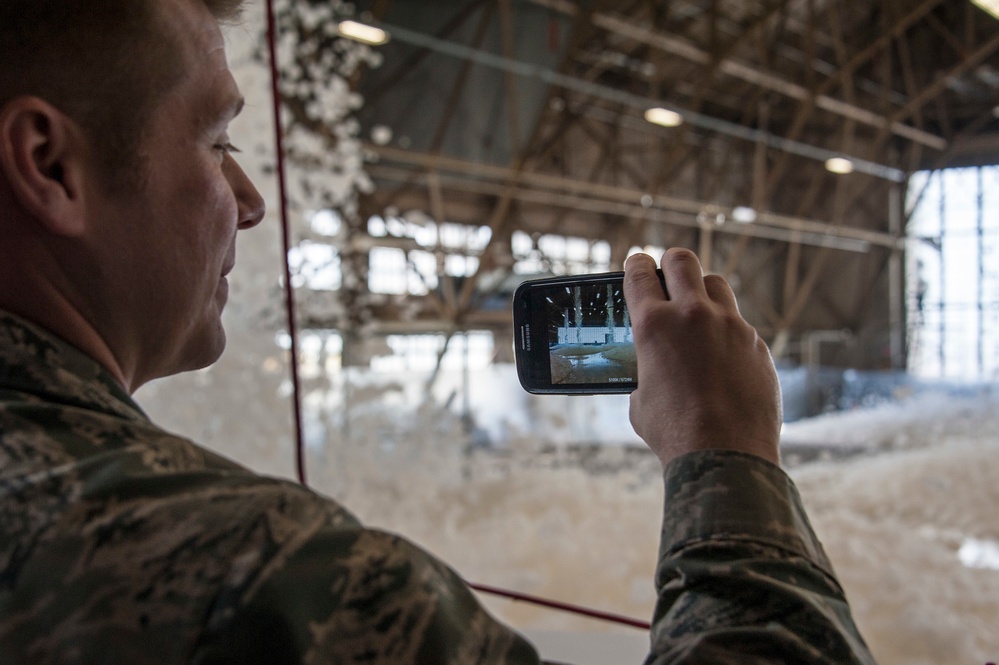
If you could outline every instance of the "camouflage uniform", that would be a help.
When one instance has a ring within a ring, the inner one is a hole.
[[[262,477],[153,425],[119,384],[90,359],[52,334],[0,311],[0,664],[266,664],[539,663],[534,649],[518,635],[489,618],[455,572],[400,537],[363,527],[343,507],[296,484]],[[742,455],[699,454],[680,459],[667,473],[667,515],[658,578],[660,597],[649,662],[752,662],[746,655],[782,655],[787,662],[870,662],[829,566],[809,527],[788,479],[774,466]]]

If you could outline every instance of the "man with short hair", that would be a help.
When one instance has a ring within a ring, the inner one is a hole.
[[[522,637],[490,618],[454,571],[400,537],[364,527],[340,505],[292,483],[260,477],[152,424],[129,395],[151,379],[209,365],[219,357],[226,341],[220,321],[238,233],[261,222],[264,203],[234,159],[226,128],[243,104],[226,62],[219,22],[236,17],[241,2],[200,0],[3,0],[0,17],[0,665],[29,663],[131,664],[340,663],[538,663],[538,655]],[[627,264],[625,288],[635,330],[641,388],[632,397],[632,423],[664,463],[667,501],[657,585],[659,597],[648,662],[871,662],[834,575],[805,517],[792,484],[776,465],[780,415],[779,389],[767,348],[739,315],[730,289],[719,277],[704,277],[693,254],[673,249],[661,261],[672,300],[666,301],[649,257],[635,257]]]

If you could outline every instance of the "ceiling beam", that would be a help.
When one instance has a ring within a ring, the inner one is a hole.
[[[733,208],[712,203],[647,192],[639,189],[596,183],[557,175],[533,172],[467,161],[445,156],[424,154],[393,147],[365,144],[365,149],[375,153],[385,161],[420,168],[433,164],[439,171],[453,174],[447,180],[449,186],[470,191],[477,186],[481,192],[500,183],[529,187],[540,195],[551,194],[570,198],[589,205],[601,201],[625,206],[629,210],[652,212],[656,210],[682,213],[696,219],[691,225],[697,225],[696,217],[723,215],[724,220],[731,220]],[[740,226],[746,234],[767,237],[790,230],[842,240],[849,240],[891,247],[897,247],[901,240],[885,233],[825,223],[820,221],[757,210],[757,222]],[[376,165],[368,168],[372,175],[380,173],[388,175],[384,168]],[[647,209],[640,203],[643,199],[652,203]],[[400,169],[394,176],[399,177],[408,169]],[[787,239],[785,233],[775,239]]]
[[[662,105],[662,100],[645,97],[568,75],[530,63],[506,58],[462,44],[444,40],[400,26],[382,23],[382,27],[400,41],[424,48],[428,48],[452,57],[471,60],[482,66],[541,80],[555,87],[559,87],[627,106],[641,112],[651,107]],[[679,109],[685,121],[706,130],[750,141],[763,140],[773,149],[822,162],[832,157],[849,157],[857,171],[895,182],[902,182],[906,175],[897,168],[815,145],[788,139],[701,113]],[[891,129],[891,123],[881,122],[881,129]]]
[[[999,50],[999,35],[997,35],[970,53],[958,64],[949,70],[939,75],[935,81],[920,91],[910,100],[906,106],[895,113],[892,118],[892,122],[897,122],[914,114],[932,99],[941,93],[950,83],[954,79],[959,78],[970,70],[976,67],[987,58]]]
[[[896,135],[937,150],[944,150],[948,144],[944,138],[896,120],[888,120],[882,115],[853,104],[822,94],[815,95],[805,87],[753,66],[728,58],[716,63],[711,54],[680,37],[653,30],[642,24],[621,16],[604,13],[595,13],[592,20],[595,26],[704,66],[708,66],[721,73],[800,101],[813,101],[817,107],[834,114],[877,128],[886,126]]]

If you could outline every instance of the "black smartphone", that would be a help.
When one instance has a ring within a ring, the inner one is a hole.
[[[543,394],[612,394],[631,393],[637,386],[637,362],[630,321],[623,293],[623,271],[549,278],[524,282],[515,292],[513,306],[515,356],[519,380],[527,392]]]

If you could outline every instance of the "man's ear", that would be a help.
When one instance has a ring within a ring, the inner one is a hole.
[[[51,104],[37,97],[23,96],[11,100],[0,109],[0,173],[6,180],[16,202],[49,233],[65,236],[77,236],[83,233],[86,227],[83,185],[88,164],[87,153],[88,143],[81,127],[68,116]]]

